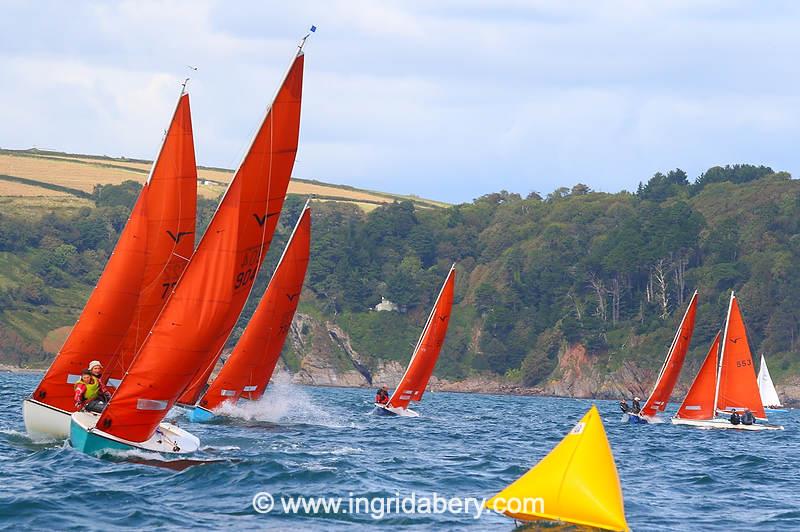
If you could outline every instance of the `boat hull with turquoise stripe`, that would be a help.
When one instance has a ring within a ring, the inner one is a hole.
[[[98,455],[115,451],[141,450],[160,453],[179,454],[186,454],[196,451],[200,445],[199,439],[190,433],[170,423],[161,423],[155,433],[147,440],[143,442],[130,442],[95,428],[100,415],[89,412],[78,412],[71,415],[70,430],[70,442],[73,447],[87,454]]]

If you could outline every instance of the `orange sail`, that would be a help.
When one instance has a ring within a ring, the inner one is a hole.
[[[193,226],[196,180],[188,94],[180,97],[163,145],[150,178],[142,190],[104,270],[72,331],[39,385],[32,395],[33,399],[66,412],[74,411],[73,384],[91,360],[98,360],[107,366],[123,343],[140,311],[139,301],[142,290],[147,288],[145,281],[152,277],[147,269],[160,261],[167,261],[170,253],[150,245],[150,231],[169,206],[184,208]],[[178,165],[176,161],[190,161],[189,167]],[[188,198],[177,194],[188,194]]]
[[[197,174],[188,94],[183,94],[180,99],[172,123],[147,182],[148,193],[147,212],[147,240],[145,266],[138,300],[130,326],[119,348],[107,366],[105,376],[110,384],[117,386],[164,305],[183,271],[194,249],[197,195]]]
[[[446,336],[453,302],[455,277],[455,264],[450,270],[420,337],[406,372],[391,397],[388,404],[393,407],[407,408],[411,401],[420,401],[427,386]]]
[[[297,223],[264,295],[235,348],[220,372],[199,402],[200,406],[211,411],[224,402],[234,403],[241,397],[253,400],[261,398],[276,366],[297,307],[309,260],[311,224],[310,208],[307,204]]]
[[[746,328],[739,307],[737,297],[732,292],[722,346],[718,385],[717,384],[716,410],[721,411],[728,411],[749,409],[757,418],[766,419],[766,415],[761,400],[751,352],[747,338]]]
[[[671,345],[666,359],[662,367],[652,393],[643,406],[641,413],[646,416],[653,416],[665,410],[685,360],[691,340],[694,328],[697,305],[697,290],[692,297]]]
[[[717,365],[721,333],[718,332],[706,357],[688,392],[675,417],[683,419],[704,420],[710,420],[714,418],[714,401],[716,389]]]
[[[160,422],[197,374],[213,364],[239,316],[270,243],[285,197],[298,145],[304,55],[299,50],[269,109],[201,241],[114,396],[98,421],[97,427],[114,436],[132,442],[143,442],[153,435]]]

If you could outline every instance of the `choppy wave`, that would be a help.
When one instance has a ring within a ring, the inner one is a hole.
[[[387,515],[378,521],[367,515],[314,515],[256,514],[251,505],[254,494],[265,491],[276,495],[389,497],[409,493],[470,497],[489,497],[526,472],[561,439],[592,402],[579,400],[438,393],[427,396],[418,409],[423,416],[414,420],[370,416],[372,390],[311,388],[281,384],[271,387],[261,401],[224,408],[212,424],[189,424],[178,408],[170,418],[202,439],[201,450],[186,458],[140,452],[111,453],[101,458],[89,457],[69,447],[63,440],[34,441],[24,433],[20,404],[38,380],[38,375],[0,374],[0,466],[0,527],[42,529],[131,527],[168,529],[193,527],[226,528],[355,530],[361,528],[511,530],[514,522],[494,514],[484,514],[478,521],[467,515]],[[674,531],[751,529],[780,530],[800,528],[797,504],[800,415],[793,411],[769,416],[787,427],[785,431],[757,433],[696,430],[669,424],[633,425],[621,423],[615,402],[599,402],[620,474],[629,524],[633,529]]]

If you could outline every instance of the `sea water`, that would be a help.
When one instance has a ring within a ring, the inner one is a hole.
[[[136,452],[123,453],[97,458],[73,450],[66,441],[34,441],[25,434],[20,404],[40,380],[41,375],[0,373],[0,526],[21,529],[109,528],[113,527],[174,529],[187,527],[226,528],[349,530],[383,528],[418,530],[512,530],[514,521],[500,515],[478,511],[472,505],[445,508],[440,501],[482,499],[493,495],[520,476],[555,446],[592,404],[592,400],[443,393],[427,394],[419,406],[420,418],[389,418],[370,415],[373,390],[305,387],[284,384],[271,387],[261,401],[227,409],[227,415],[209,424],[190,424],[179,409],[172,410],[169,418],[202,439],[202,449],[186,459]],[[770,420],[784,425],[787,430],[756,432],[702,430],[668,424],[634,425],[623,423],[615,402],[597,401],[619,469],[628,523],[635,530],[800,530],[800,472],[800,417],[796,411],[772,414]],[[313,497],[340,498],[340,507],[293,512],[281,501]],[[268,495],[274,503],[269,513],[258,513],[254,507],[255,495]]]

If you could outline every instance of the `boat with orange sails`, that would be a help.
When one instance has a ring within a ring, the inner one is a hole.
[[[231,332],[246,301],[270,244],[285,198],[298,146],[304,58],[303,50],[304,37],[271,104],[197,248],[178,282],[171,290],[168,300],[136,354],[119,387],[102,413],[78,412],[71,416],[70,443],[83,452],[95,454],[110,450],[140,449],[168,453],[189,453],[199,448],[199,439],[176,426],[165,427],[161,422],[178,399],[216,358]]]
[[[691,299],[674,337],[653,389],[644,405],[639,412],[629,412],[625,414],[628,422],[636,424],[645,424],[653,420],[659,412],[664,412],[668,404],[675,385],[678,379],[690,345],[694,329],[697,306],[698,293],[696,290]]]
[[[217,376],[199,400],[196,406],[188,411],[188,418],[194,422],[205,422],[215,418],[215,411],[225,404],[233,405],[241,398],[254,401],[261,399],[275,369],[294,317],[298,304],[309,261],[311,229],[311,210],[308,201],[296,224],[264,294],[239,341]]]
[[[717,335],[698,373],[677,413],[672,419],[672,424],[711,429],[730,429],[756,431],[769,430],[782,430],[783,426],[767,424],[767,416],[762,403],[745,325],[736,296],[732,291],[727,315],[724,332]],[[738,420],[740,413],[750,412],[755,418],[754,423],[745,423]]]
[[[170,288],[175,285],[193,252],[197,196],[197,176],[189,99],[189,95],[182,91],[157,157],[105,268],[74,327],[32,395],[23,401],[23,417],[28,433],[63,438],[69,437],[70,416],[76,409],[73,399],[75,384],[90,361],[97,360],[106,368],[103,378],[109,386],[116,387],[129,365],[132,355],[141,344],[168,298]]]
[[[419,417],[418,413],[408,408],[411,402],[420,402],[427,386],[438,358],[446,336],[453,304],[455,279],[455,263],[449,271],[413,353],[408,366],[396,389],[386,403],[375,403],[374,413],[380,415],[394,415],[406,417]]]

